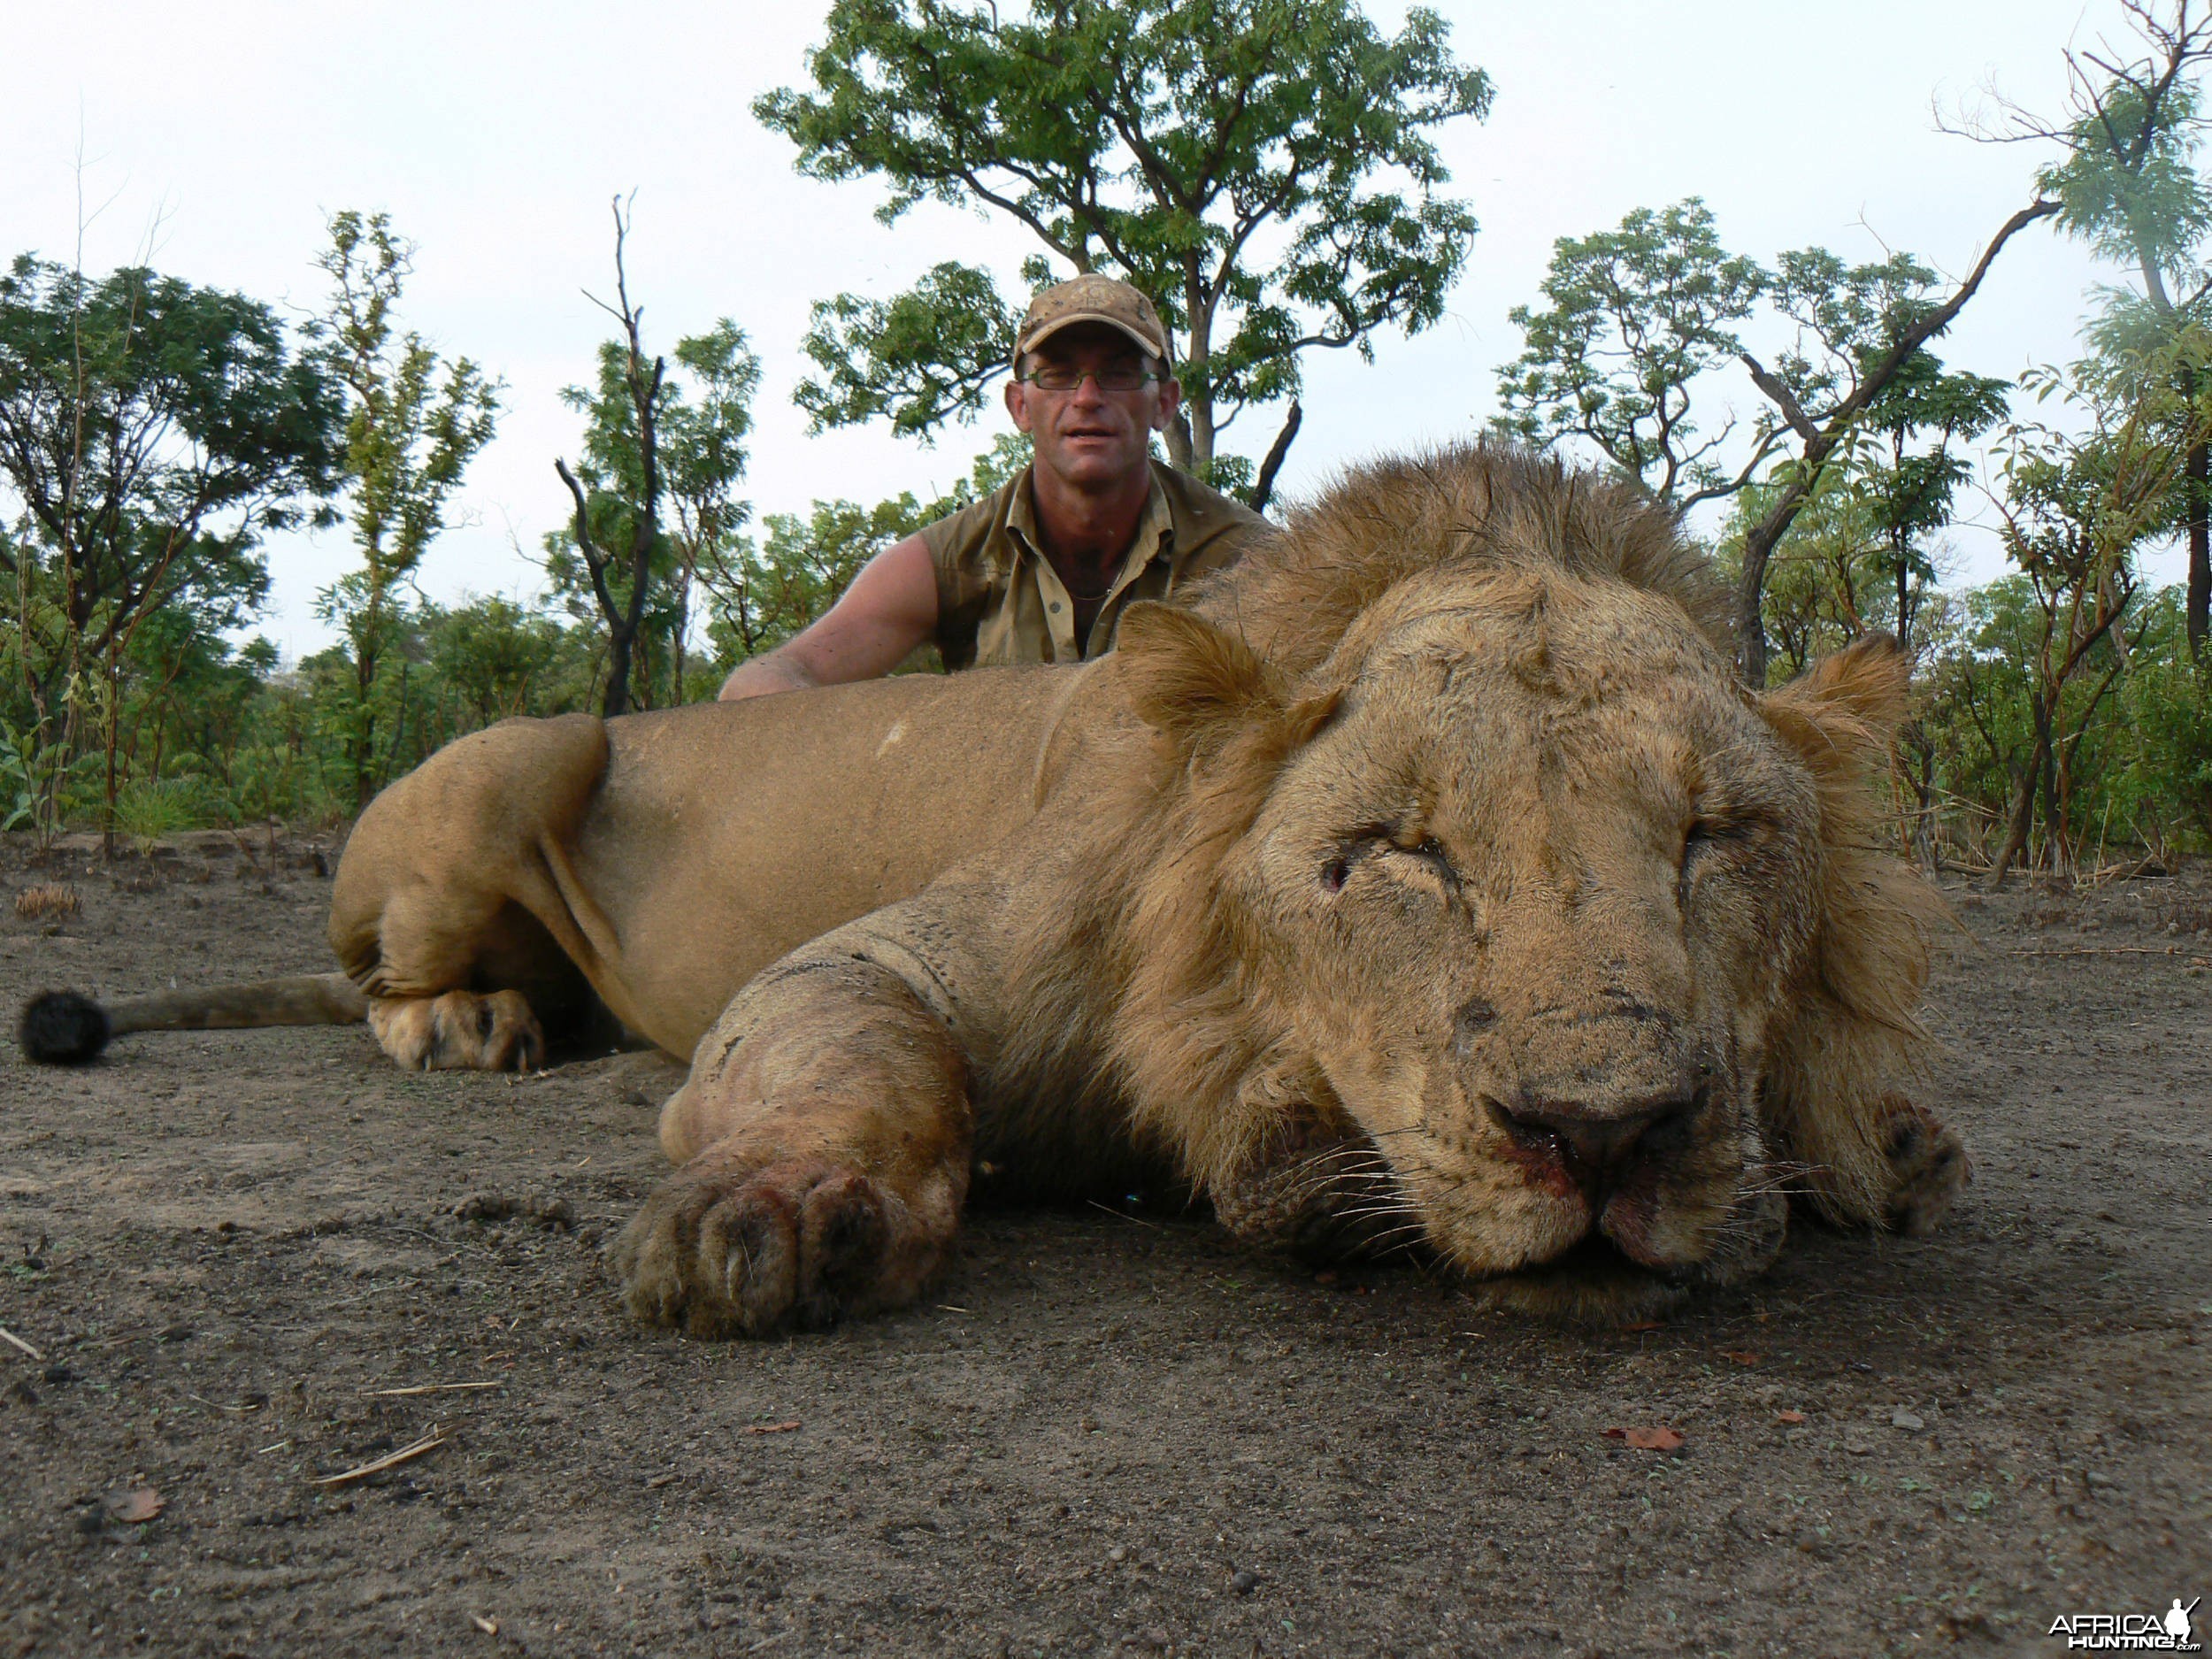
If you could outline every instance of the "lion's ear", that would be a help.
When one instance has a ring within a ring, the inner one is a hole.
[[[1243,641],[1185,610],[1157,603],[1131,603],[1118,623],[1115,649],[1133,711],[1145,722],[1189,749],[1210,732],[1236,723],[1256,709],[1280,703],[1263,665]]]
[[[1293,699],[1280,677],[1258,658],[1242,639],[1181,608],[1144,601],[1129,606],[1119,621],[1114,654],[1134,713],[1189,757],[1218,752],[1240,737],[1239,750],[1264,751],[1279,758],[1310,737],[1333,714],[1338,700],[1333,693]]]
[[[1819,661],[1803,677],[1759,699],[1763,715],[1824,783],[1856,783],[1888,753],[1909,705],[1910,664],[1893,635],[1878,631]]]

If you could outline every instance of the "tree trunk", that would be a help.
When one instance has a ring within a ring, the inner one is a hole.
[[[2193,655],[2201,657],[2206,645],[2208,620],[2212,620],[2212,446],[2200,442],[2189,447],[2185,459],[2187,504],[2188,565],[2185,619],[2187,638]]]
[[[603,703],[603,717],[611,718],[627,713],[633,636],[619,616],[610,618],[609,680]]]
[[[2037,733],[2035,746],[2018,781],[2016,803],[2005,841],[1985,884],[1986,890],[1994,892],[2002,887],[2013,861],[2026,849],[2032,823],[2035,796],[2043,783],[2050,755],[2050,720],[2038,697],[2033,703],[2034,723]]]
[[[1803,497],[1801,493],[1770,513],[1746,534],[1737,601],[1736,624],[1739,671],[1745,684],[1755,690],[1764,688],[1767,680],[1769,649],[1763,625],[1763,604],[1764,580],[1774,548],[1793,520]]]
[[[1886,355],[1865,372],[1855,388],[1815,429],[1786,391],[1748,352],[1740,354],[1760,390],[1792,418],[1805,442],[1795,474],[1767,515],[1746,534],[1737,611],[1739,666],[1745,683],[1755,689],[1764,687],[1768,657],[1762,609],[1764,580],[1773,550],[1809,498],[1824,466],[1869,404],[1886,388],[1913,353],[1947,327],[1976,292],[1996,257],[2011,237],[2030,223],[2060,211],[2060,202],[2039,200],[2012,216],[1993,238],[1975,267],[1943,304],[1905,328]]]
[[[1301,403],[1295,397],[1290,403],[1284,424],[1262,463],[1247,503],[1254,512],[1263,513],[1271,498],[1275,480],[1290,447],[1300,429],[1302,419]]]

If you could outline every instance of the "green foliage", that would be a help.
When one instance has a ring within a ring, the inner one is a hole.
[[[1683,507],[1744,491],[1793,435],[1801,440],[1827,421],[1934,305],[1937,273],[1904,254],[1855,265],[1823,248],[1784,251],[1771,270],[1724,248],[1707,206],[1695,197],[1662,210],[1635,209],[1614,230],[1557,241],[1542,287],[1546,305],[1515,307],[1509,318],[1524,333],[1524,353],[1500,371],[1500,433],[1540,448],[1587,446],[1619,472]],[[1987,431],[2002,410],[2004,383],[1942,373],[1934,360],[1916,351],[1862,418],[1861,431],[1889,434],[1894,449],[1886,493],[1901,539],[1925,532],[1927,511],[1947,502],[1959,480],[1948,442]],[[1701,381],[1730,364],[1741,365],[1767,403],[1732,455],[1735,418],[1709,433],[1696,416]],[[1745,349],[1745,333],[1754,326],[1781,334],[1789,341],[1770,370]],[[1930,429],[1942,434],[1932,457],[1908,455],[1910,438]]]
[[[2082,110],[2062,134],[2065,154],[2038,172],[2039,192],[2062,204],[2058,223],[2107,259],[2169,277],[2188,274],[2196,250],[2212,227],[2212,192],[2193,165],[2199,141],[2200,88],[2185,79],[2166,84],[2116,79],[2102,89],[2093,108]]]
[[[837,0],[824,43],[807,56],[813,90],[779,89],[755,101],[757,118],[795,141],[803,173],[826,180],[879,177],[890,191],[878,215],[887,226],[925,200],[1002,213],[1025,228],[1045,251],[1022,267],[1033,288],[1073,271],[1113,270],[1151,296],[1177,342],[1188,416],[1171,443],[1176,465],[1200,469],[1214,459],[1216,436],[1242,409],[1296,395],[1303,350],[1349,347],[1367,355],[1378,328],[1421,329],[1437,320],[1476,226],[1465,206],[1437,194],[1448,176],[1429,133],[1449,119],[1487,112],[1489,78],[1453,60],[1441,19],[1417,6],[1395,36],[1382,35],[1350,0],[1038,0],[1025,15],[933,0]],[[980,411],[989,381],[1007,368],[1018,311],[987,270],[948,262],[887,303],[845,294],[818,305],[807,349],[826,374],[797,395],[820,427],[888,416],[897,432],[925,436]]]
[[[341,401],[318,357],[293,354],[271,310],[247,298],[128,267],[98,280],[24,254],[0,280],[0,504],[13,529],[0,545],[14,652],[4,718],[67,756],[66,768],[96,742],[103,756],[104,826],[113,831],[134,636],[149,618],[175,611],[209,631],[241,625],[265,595],[269,577],[257,544],[266,532],[328,517],[318,505],[336,488],[341,445]]]
[[[724,318],[708,333],[679,340],[672,355],[682,374],[663,374],[650,405],[661,491],[642,566],[647,595],[632,649],[631,703],[643,708],[677,704],[695,695],[691,653],[698,589],[738,562],[751,506],[734,494],[743,480],[752,397],[757,391],[760,367],[742,330]],[[586,499],[586,526],[597,547],[626,551],[634,545],[648,495],[639,410],[629,383],[629,349],[620,341],[601,345],[595,385],[564,388],[562,400],[586,418],[584,444],[576,475]],[[597,629],[607,613],[571,526],[544,537],[545,564],[555,594],[579,622]],[[617,612],[626,613],[637,574],[625,557],[609,565],[603,576]]]
[[[986,271],[948,260],[933,267],[910,290],[884,302],[847,293],[817,303],[802,346],[824,376],[801,384],[795,400],[810,414],[814,433],[887,418],[895,434],[930,440],[949,418],[970,422],[984,411],[989,383],[1007,369],[1020,313],[1001,297],[995,279]]]
[[[1704,435],[1692,417],[1691,383],[1742,349],[1738,333],[1771,279],[1755,261],[1724,250],[1705,204],[1693,198],[1664,210],[1635,209],[1617,229],[1556,242],[1543,287],[1547,307],[1516,306],[1508,319],[1525,334],[1525,353],[1501,372],[1502,431],[1540,448],[1572,436],[1591,444],[1622,473],[1643,480],[1662,498],[1718,488],[1724,477],[1714,458],[1733,427]]]
[[[2155,595],[2145,610],[2144,621],[2115,718],[2125,758],[2116,780],[2125,826],[2158,850],[2193,843],[2200,849],[2212,848],[2212,671],[2188,646],[2181,592],[2169,588]]]
[[[317,262],[334,285],[328,311],[303,331],[325,343],[325,358],[348,398],[342,465],[354,542],[363,562],[319,595],[317,615],[342,630],[350,652],[356,688],[344,736],[359,808],[392,776],[392,743],[382,735],[391,701],[382,682],[385,666],[408,627],[406,587],[447,520],[448,505],[469,464],[494,435],[499,390],[468,357],[444,361],[417,333],[398,333],[393,313],[411,269],[413,248],[398,236],[383,212],[366,217],[349,209],[329,220],[330,244]]]

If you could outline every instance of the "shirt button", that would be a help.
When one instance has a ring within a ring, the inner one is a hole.
[[[1061,604],[1057,602],[1052,602],[1049,605],[1049,611],[1056,615],[1062,610]]]

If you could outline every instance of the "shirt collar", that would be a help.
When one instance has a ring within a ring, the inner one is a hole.
[[[1170,503],[1156,469],[1148,465],[1149,488],[1146,504],[1136,525],[1125,561],[1112,586],[1117,590],[1155,559],[1171,549],[1173,527]],[[1043,558],[1036,523],[1032,480],[1033,467],[1025,467],[1017,480],[1007,518],[1007,528],[1018,549],[1048,569],[1050,564]]]

